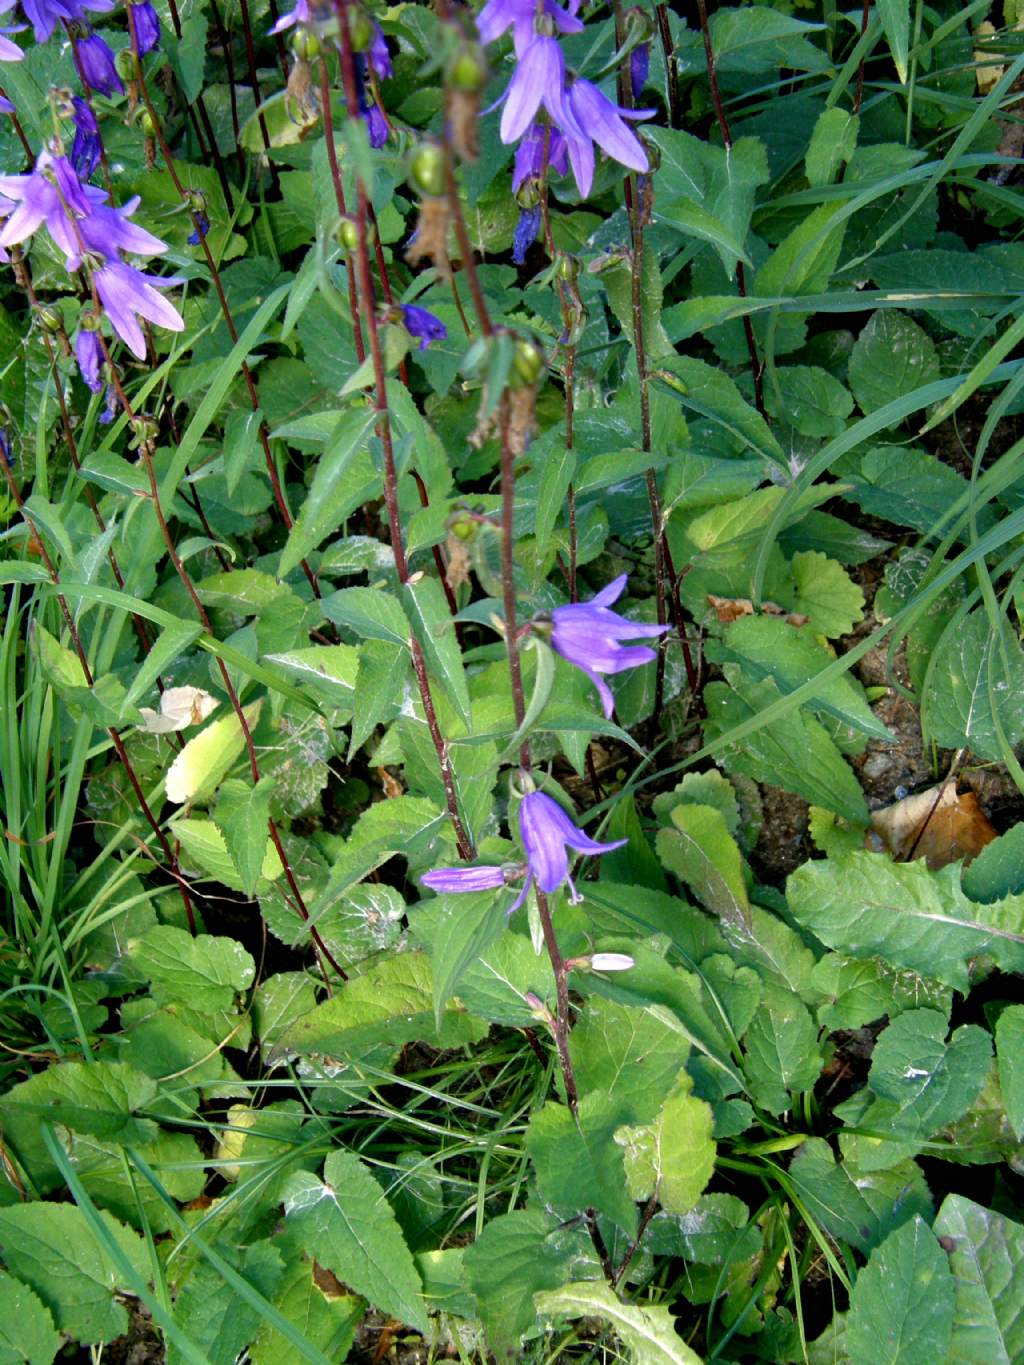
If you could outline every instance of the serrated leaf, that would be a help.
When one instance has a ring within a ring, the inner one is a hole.
[[[934,654],[922,700],[922,725],[926,735],[939,745],[952,748],[966,746],[980,757],[999,761],[1004,756],[996,724],[1002,729],[1007,744],[1015,745],[1024,734],[1024,653],[1011,626],[1003,620],[998,636],[992,630],[984,608],[973,611],[955,627],[945,631]]]
[[[283,578],[305,558],[361,504],[373,495],[379,480],[368,451],[369,434],[377,418],[376,412],[362,407],[344,413],[327,439],[308,492],[290,532],[281,556],[278,573]]]
[[[257,1332],[261,1319],[257,1308],[240,1296],[235,1286],[228,1282],[214,1265],[200,1261],[187,1279],[175,1302],[175,1319],[202,1350],[209,1365],[233,1365]],[[231,1256],[236,1272],[266,1299],[277,1289],[284,1270],[282,1253],[267,1240],[255,1242]],[[171,1342],[167,1352],[167,1365],[181,1365],[188,1358]]]
[[[84,1211],[74,1205],[34,1202],[0,1210],[0,1249],[11,1273],[31,1287],[53,1315],[57,1328],[82,1344],[108,1343],[128,1330],[128,1313],[114,1298],[115,1290],[131,1290]],[[95,1216],[102,1220],[121,1252],[144,1283],[151,1272],[142,1238],[101,1210]]]
[[[1024,1356],[1024,1226],[957,1194],[951,1194],[944,1201],[932,1227],[935,1235],[953,1242],[948,1256],[956,1285],[952,1341],[947,1359],[956,1365],[1014,1365]]]
[[[792,1106],[791,1095],[802,1093],[813,1086],[822,1069],[823,1059],[818,1042],[818,1030],[807,1008],[800,999],[773,986],[752,1019],[744,1040],[745,1054],[744,1068],[752,1098],[771,1113],[780,1114]]]
[[[586,1316],[597,1316],[610,1323],[616,1334],[628,1351],[632,1365],[701,1365],[700,1359],[675,1332],[673,1315],[667,1307],[630,1305],[622,1303],[608,1285],[594,1281],[585,1281],[566,1285],[558,1290],[541,1292],[533,1296],[537,1311],[542,1316],[574,1319]]]
[[[208,876],[236,890],[242,891],[242,883],[227,849],[224,836],[212,820],[189,818],[174,820],[172,827],[175,837],[180,841],[187,863],[194,862]],[[283,873],[283,866],[276,848],[267,835],[261,873],[263,881],[272,882]]]
[[[849,633],[862,618],[864,609],[864,593],[839,563],[820,552],[811,550],[794,554],[791,563],[793,586],[789,604],[795,612],[808,616],[813,630],[832,639]]]
[[[259,434],[263,419],[262,410],[238,409],[229,414],[225,427],[223,456],[225,483],[229,495],[234,493],[243,474],[249,469],[256,469],[263,457]]]
[[[451,613],[439,582],[426,576],[407,581],[402,588],[403,604],[426,658],[428,668],[440,683],[467,730],[472,730],[471,708],[465,670]]]
[[[253,1016],[256,1035],[264,1051],[268,1050],[291,1026],[316,1006],[316,990],[312,980],[304,972],[282,972],[269,977],[258,985],[253,998]]]
[[[840,169],[850,158],[856,146],[860,122],[860,118],[837,106],[826,110],[819,115],[812,133],[805,159],[805,171],[808,182],[813,188],[831,184],[837,179]]]
[[[237,994],[251,985],[255,974],[255,962],[242,944],[231,938],[200,935],[194,937],[184,930],[170,925],[157,925],[131,945],[131,959],[150,983],[154,998],[159,1004],[179,1001],[196,1009],[215,1011],[230,1008]]]
[[[399,601],[392,595],[380,589],[367,587],[340,589],[323,600],[322,606],[325,614],[334,624],[348,628],[364,639],[380,640],[407,647],[411,632],[407,617]]]
[[[851,1358],[875,1361],[882,1365],[929,1365],[948,1360],[954,1313],[954,1284],[948,1257],[923,1219],[916,1216],[888,1236],[884,1242],[873,1250],[865,1267],[859,1272],[851,1295],[846,1342]]]
[[[562,509],[569,485],[572,481],[576,466],[576,452],[566,448],[563,441],[547,452],[544,458],[537,494],[537,509],[534,530],[538,553],[543,554],[547,549],[554,526]]]
[[[263,775],[253,788],[241,781],[229,780],[222,784],[214,820],[224,837],[225,847],[237,873],[244,893],[251,896],[262,878],[268,839],[268,823],[271,799],[277,787],[276,779]]]
[[[656,1215],[649,1226],[646,1243],[655,1253],[679,1256],[701,1265],[725,1265],[731,1262],[747,1260],[757,1254],[762,1244],[762,1234],[756,1222],[751,1222],[748,1207],[735,1195],[717,1192],[703,1195],[691,1210],[678,1217],[663,1213]]]
[[[667,1098],[690,1054],[690,1045],[654,1008],[629,1006],[599,997],[591,997],[578,1017],[569,1041],[570,1053],[580,1093],[601,1092],[623,1107],[631,1122],[642,1124],[653,1122],[662,1102]]]
[[[430,912],[438,917],[431,933],[430,947],[435,1023],[440,1029],[445,1004],[456,992],[458,984],[470,964],[486,955],[508,924],[506,899],[491,892],[438,896],[436,905],[430,905]]]
[[[819,1138],[811,1138],[799,1148],[790,1165],[789,1174],[799,1197],[832,1237],[849,1243],[866,1255],[896,1228],[918,1215],[927,1221],[932,1216],[932,1204],[923,1173],[914,1162],[908,1161],[883,1171],[865,1173],[848,1160],[837,1162],[828,1143]]]
[[[766,386],[765,401],[768,412],[774,417],[785,422],[800,434],[814,438],[834,437],[842,433],[855,404],[848,389],[826,370],[814,366],[792,365],[779,368],[775,382]]]
[[[312,1260],[299,1259],[285,1267],[284,1276],[272,1299],[273,1306],[300,1331],[304,1339],[322,1352],[328,1360],[340,1361],[345,1359],[350,1349],[356,1327],[363,1312],[361,1301],[355,1295],[328,1293],[319,1286]],[[269,1323],[264,1323],[251,1344],[248,1355],[254,1365],[305,1365],[306,1357]]]
[[[666,1214],[683,1215],[694,1207],[713,1173],[717,1147],[712,1137],[713,1115],[709,1105],[691,1094],[693,1082],[684,1071],[676,1087],[665,1100],[654,1121],[650,1125],[621,1127],[614,1138],[624,1149],[627,1186],[636,1201],[655,1197]]]
[[[849,361],[849,382],[863,413],[868,414],[909,393],[940,378],[941,370],[935,346],[928,334],[908,316],[893,309],[880,309],[873,314],[855,342]],[[906,0],[892,0],[905,8]]]
[[[674,355],[661,361],[661,368],[673,377],[668,382],[687,408],[713,420],[753,452],[770,460],[784,462],[784,452],[763,417],[743,397],[733,380],[720,369],[695,358]],[[689,534],[702,549],[710,548],[695,533],[692,525]],[[769,493],[782,490],[764,490]]]
[[[745,924],[749,917],[749,905],[743,873],[743,862],[737,845],[729,833],[723,813],[713,806],[681,803],[670,811],[672,827],[659,830],[656,839],[656,850],[664,866],[687,883],[706,908],[726,921]]]
[[[614,1133],[621,1126],[626,1111],[610,1097],[597,1092],[582,1096],[575,1118],[567,1106],[550,1101],[531,1116],[526,1132],[525,1145],[533,1163],[539,1192],[549,1205],[573,1211],[594,1208],[603,1213],[630,1235],[635,1231],[637,1216],[636,1207],[626,1188],[622,1148],[615,1142]]]
[[[1008,971],[1024,971],[1024,934],[1004,926],[1007,918],[1019,926],[1020,910],[1012,903],[981,906],[968,900],[960,888],[958,869],[951,867],[932,873],[923,862],[896,864],[881,856],[863,850],[837,859],[808,862],[789,877],[786,896],[795,919],[831,948],[855,957],[881,956],[896,968],[908,968],[965,992],[969,984],[966,962],[981,955],[990,955]]]
[[[35,1293],[25,1284],[0,1271],[0,1365],[50,1365],[61,1344],[61,1338],[55,1329],[52,1314]]]
[[[211,795],[246,747],[240,717],[233,711],[211,722],[202,732],[189,741],[176,756],[166,776],[165,789],[167,799],[178,804],[203,800]],[[251,733],[259,718],[262,702],[258,701],[242,708],[246,723]]]
[[[817,1010],[818,1023],[831,1030],[859,1028],[886,1015],[893,1019],[904,1010],[922,1007],[932,1007],[948,1013],[953,998],[950,990],[914,972],[895,970],[881,958],[855,959],[830,952],[819,960],[812,973],[813,987],[827,999]]]
[[[308,1172],[296,1172],[286,1183],[284,1194],[285,1216],[309,1246],[315,1246],[317,1260],[354,1290],[366,1296],[374,1306],[422,1332],[427,1330],[427,1315],[422,1298],[420,1277],[394,1215],[379,1184],[353,1152],[334,1149],[325,1161],[323,1181]]]
[[[1008,1118],[1017,1138],[1024,1138],[1024,1005],[1011,1005],[1002,1010],[996,1022],[995,1035],[998,1064],[999,1083]]]

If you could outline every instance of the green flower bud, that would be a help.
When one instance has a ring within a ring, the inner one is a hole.
[[[44,330],[52,334],[58,333],[64,329],[64,320],[60,309],[51,305],[43,305],[36,311],[40,324]]]
[[[301,26],[295,28],[292,34],[290,44],[293,55],[300,61],[311,61],[320,55],[321,45],[319,38],[312,30]]]
[[[359,235],[357,225],[351,218],[344,218],[339,221],[337,232],[337,238],[341,246],[347,251],[355,251],[359,244]]]
[[[488,68],[482,51],[477,45],[461,47],[447,64],[445,75],[446,84],[455,89],[471,92],[479,91],[485,86],[488,74]]]
[[[425,142],[418,145],[412,153],[409,165],[409,182],[419,194],[430,197],[441,197],[444,192],[444,160],[441,148],[435,144]]]
[[[155,137],[157,129],[157,125],[148,110],[144,108],[141,111],[138,122],[141,129],[145,137],[150,138]]]
[[[514,376],[524,386],[531,386],[537,383],[544,369],[545,361],[542,352],[531,341],[521,338],[516,343],[512,367]]]
[[[135,55],[132,48],[128,47],[119,51],[115,57],[115,65],[119,75],[125,82],[133,82],[137,77],[137,67]]]
[[[577,257],[568,253],[560,253],[557,259],[556,269],[557,277],[561,280],[572,283],[578,279],[580,268],[580,263]]]

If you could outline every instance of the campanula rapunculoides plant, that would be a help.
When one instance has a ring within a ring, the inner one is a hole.
[[[46,1364],[70,1354],[197,1361],[714,1361],[1011,1360],[1020,1357],[1024,1073],[1020,400],[1019,12],[938,1],[841,12],[780,0],[676,6],[657,0],[268,0],[0,0],[0,882],[0,1356]]]

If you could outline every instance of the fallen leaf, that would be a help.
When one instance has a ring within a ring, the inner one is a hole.
[[[709,593],[707,599],[715,611],[718,621],[724,624],[728,624],[743,616],[754,614],[754,608],[751,600],[746,598],[723,598]],[[787,623],[796,627],[805,625],[810,618],[804,614],[792,612],[774,602],[763,602],[761,611],[766,615],[784,617]]]
[[[910,796],[882,810],[873,813],[871,819],[873,830],[896,861],[925,858],[930,869],[936,870],[956,861],[970,862],[997,834],[981,807],[974,792],[957,793],[955,781]],[[870,849],[875,843],[869,832],[867,845]]]

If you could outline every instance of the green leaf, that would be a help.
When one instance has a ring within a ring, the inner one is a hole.
[[[637,1219],[635,1204],[627,1191],[623,1162],[623,1149],[615,1141],[615,1132],[622,1124],[626,1111],[610,1097],[597,1092],[582,1096],[575,1118],[567,1106],[550,1101],[531,1116],[526,1132],[525,1145],[535,1168],[538,1190],[546,1202],[555,1207],[578,1212],[591,1207],[603,1213],[630,1235],[635,1231]]]
[[[0,1365],[50,1365],[61,1344],[61,1338],[55,1329],[51,1313],[34,1292],[26,1285],[0,1271]]]
[[[678,1217],[662,1213],[655,1216],[649,1227],[646,1244],[654,1253],[678,1256],[701,1265],[725,1265],[734,1261],[744,1261],[757,1254],[762,1244],[761,1232],[756,1222],[751,1222],[748,1207],[737,1196],[725,1193],[710,1193],[702,1196],[693,1209]]]
[[[808,862],[791,875],[786,886],[788,903],[796,922],[816,935],[826,946],[855,957],[884,957],[893,967],[908,968],[966,993],[969,985],[967,961],[988,954],[1008,971],[1024,971],[1024,939],[1019,932],[1002,927],[1004,918],[1019,926],[1020,914],[1013,904],[979,905],[967,900],[960,887],[958,870],[953,867],[931,872],[922,860],[898,865],[875,853],[860,851],[835,859]]]
[[[536,1309],[541,1316],[574,1319],[587,1316],[596,1316],[610,1323],[616,1335],[628,1351],[632,1365],[701,1365],[700,1359],[675,1332],[673,1315],[667,1307],[629,1305],[622,1303],[608,1285],[592,1281],[570,1283],[559,1290],[540,1292],[533,1297]]]
[[[919,1214],[927,1222],[932,1216],[931,1198],[922,1172],[914,1162],[908,1161],[884,1171],[865,1173],[849,1161],[836,1161],[827,1141],[812,1137],[797,1150],[789,1169],[789,1177],[796,1192],[810,1212],[833,1238],[847,1242],[866,1255],[895,1229]]]
[[[242,890],[251,897],[262,878],[268,839],[268,823],[271,799],[278,785],[274,777],[264,776],[252,788],[239,780],[229,780],[222,785],[217,806],[215,821],[223,836],[228,854],[238,874]]]
[[[837,106],[821,112],[816,122],[805,158],[805,171],[808,182],[813,187],[820,187],[834,183],[838,177],[841,167],[848,162],[856,146],[859,131],[860,119]]]
[[[253,1019],[256,1036],[265,1052],[299,1020],[316,1006],[316,990],[313,982],[304,972],[280,972],[261,982],[253,995]]]
[[[125,1143],[141,1144],[153,1139],[157,1130],[151,1120],[138,1114],[152,1103],[158,1087],[147,1075],[124,1063],[103,1060],[92,1063],[69,1061],[60,1066],[53,1066],[10,1088],[0,1101],[0,1117],[5,1137],[27,1169],[34,1183],[43,1191],[55,1189],[61,1180],[48,1155],[40,1126],[46,1122],[84,1134]]]
[[[346,1284],[369,1299],[380,1310],[421,1331],[427,1331],[427,1316],[421,1293],[421,1281],[414,1262],[381,1187],[354,1153],[337,1148],[326,1158],[323,1181],[308,1172],[296,1172],[287,1181],[284,1192],[285,1215],[305,1244],[316,1248],[316,1259]]]
[[[883,1243],[872,1251],[867,1264],[859,1273],[851,1295],[846,1340],[851,1358],[875,1361],[882,1365],[929,1365],[948,1360],[954,1313],[954,1282],[948,1258],[925,1221],[918,1215],[889,1235]]]
[[[665,333],[661,319],[662,313],[663,288],[658,253],[648,244],[644,245],[641,273],[641,293],[643,316],[644,339],[649,359],[656,361],[674,355],[674,347]],[[634,325],[632,302],[632,286],[633,274],[628,261],[622,259],[602,271],[600,278],[605,287],[610,307],[627,338],[633,343]]]
[[[962,882],[964,891],[972,900],[990,903],[1024,891],[1024,822],[1019,822],[983,848],[963,872]]]
[[[245,739],[239,715],[232,711],[210,723],[177,754],[167,773],[165,787],[167,800],[177,803],[193,803],[209,798],[245,748]],[[262,703],[258,701],[242,709],[250,733],[259,719]]]
[[[721,370],[695,358],[674,355],[660,362],[659,374],[680,397],[684,405],[721,426],[736,440],[755,453],[768,459],[785,463],[783,451],[764,419],[743,397],[733,380]],[[783,490],[764,490],[780,494]],[[702,548],[709,547],[697,539]]]
[[[281,554],[278,575],[283,578],[305,558],[357,508],[377,491],[380,480],[368,451],[369,434],[376,421],[376,413],[364,407],[359,407],[344,413],[327,440],[308,491]]]
[[[351,707],[355,699],[357,672],[361,653],[355,646],[342,644],[314,645],[265,656],[267,661],[283,668],[297,680],[308,684],[311,688],[336,706]]]
[[[480,1236],[466,1249],[463,1263],[467,1282],[478,1300],[480,1315],[492,1345],[503,1361],[535,1322],[534,1292],[561,1287],[588,1256],[589,1241],[580,1228],[560,1226],[554,1215],[535,1207],[497,1216],[487,1222]]]
[[[407,647],[411,632],[407,617],[399,601],[392,595],[380,589],[365,587],[355,587],[338,591],[323,600],[322,606],[326,615],[334,624],[348,628],[364,639],[380,640]]]
[[[180,842],[187,862],[196,864],[202,872],[236,890],[242,891],[242,883],[227,849],[224,836],[212,820],[192,818],[174,820],[172,827],[175,836]],[[265,845],[265,852],[261,870],[263,880],[269,882],[282,875],[284,869],[279,855],[268,834]]]
[[[749,906],[743,872],[743,862],[738,846],[730,834],[723,813],[712,806],[683,803],[671,809],[670,816],[673,828],[659,829],[656,839],[657,853],[665,867],[686,882],[706,908],[726,921],[745,924],[749,917]]]
[[[937,523],[948,519],[949,511],[970,488],[965,479],[933,455],[907,447],[888,445],[871,449],[861,457],[858,468],[851,469],[844,480],[847,486],[841,495],[872,515],[931,534]],[[905,559],[910,566],[919,564],[919,576],[927,564],[909,552]],[[983,507],[978,520],[985,527],[989,513]],[[887,579],[894,565],[887,566]]]
[[[583,1095],[600,1092],[609,1096],[635,1124],[651,1123],[672,1089],[691,1052],[688,1041],[662,1017],[657,1008],[629,1006],[599,997],[589,998],[568,1040],[579,1092]]]
[[[864,614],[864,593],[837,561],[816,550],[794,553],[791,563],[793,590],[788,604],[794,612],[807,615],[812,630],[833,639],[851,632]]]
[[[302,1258],[286,1266],[283,1278],[272,1299],[273,1306],[300,1331],[305,1339],[319,1349],[328,1360],[343,1361],[351,1348],[355,1330],[363,1311],[361,1301],[353,1295],[326,1294],[317,1282],[312,1261]],[[249,1355],[253,1365],[304,1365],[305,1357],[297,1351],[275,1327],[265,1322],[250,1345]]]
[[[814,366],[792,365],[777,370],[776,381],[766,386],[765,399],[766,407],[772,416],[785,422],[800,434],[814,438],[835,437],[845,430],[846,420],[853,411],[853,399],[846,387],[825,370]]]
[[[473,729],[468,686],[460,648],[450,610],[439,581],[425,576],[415,576],[403,585],[402,595],[407,614],[425,655],[428,668],[440,683],[467,730]]]
[[[781,618],[763,615],[748,615],[735,620],[726,629],[724,646],[708,645],[708,657],[717,662],[730,659],[740,663],[745,673],[757,680],[772,677],[783,693],[792,692],[813,679],[833,662],[832,654],[814,639],[811,627],[796,628]],[[872,738],[893,742],[893,735],[872,713],[861,686],[848,676],[839,676],[824,684],[808,703]]]
[[[355,1053],[373,1043],[396,1048],[418,1040],[443,1048],[479,1039],[485,1031],[485,1027],[455,1007],[443,1011],[440,1026],[435,1024],[433,979],[430,960],[423,953],[406,953],[380,960],[359,976],[353,977],[324,1002],[296,1022],[273,1049],[270,1060],[278,1060],[283,1056],[314,1052],[335,1055]]]
[[[235,1286],[225,1280],[216,1267],[201,1260],[189,1276],[175,1302],[175,1320],[202,1349],[209,1365],[232,1365],[259,1330],[261,1319],[257,1308],[240,1297]],[[267,1240],[255,1242],[230,1257],[239,1275],[266,1299],[273,1295],[280,1281],[284,1268],[281,1252]],[[167,1365],[181,1365],[185,1357],[171,1344],[167,1353]]]
[[[0,1210],[0,1245],[9,1271],[35,1291],[61,1331],[84,1345],[110,1342],[128,1330],[128,1313],[114,1297],[115,1291],[131,1289],[92,1226],[86,1211],[74,1205],[34,1202]],[[103,1211],[93,1216],[100,1218],[140,1281],[146,1282],[151,1271],[142,1238]]]
[[[206,935],[191,936],[187,931],[168,925],[157,925],[130,946],[131,959],[150,983],[153,996],[158,1004],[180,1002],[201,1011],[227,1010],[231,1007],[237,994],[251,985],[255,974],[255,963],[242,944],[231,938]]]
[[[554,980],[547,954],[536,954],[529,939],[515,933],[508,933],[501,936],[481,959],[470,964],[459,981],[459,995],[466,1007],[475,1015],[493,1022],[511,1026],[530,1027],[536,1023],[531,1006],[526,999],[528,992],[547,1002],[554,999]]]
[[[1000,1088],[1009,1120],[1017,1139],[1024,1137],[1024,1005],[1011,1005],[1002,1010],[996,1022],[995,1035]]]
[[[943,747],[969,747],[977,756],[999,761],[1004,755],[996,722],[1010,745],[1017,744],[1024,734],[1024,653],[1010,624],[1003,619],[998,636],[992,631],[986,611],[981,607],[951,625],[942,636],[929,669],[922,702],[922,726],[927,737]]]
[[[655,1120],[650,1125],[621,1127],[614,1138],[624,1148],[627,1185],[633,1198],[639,1200],[655,1197],[666,1214],[682,1215],[689,1212],[697,1202],[714,1171],[716,1146],[712,1137],[713,1115],[710,1105],[691,1094],[693,1082],[687,1073],[683,1071],[674,1090],[665,1100]]]
[[[953,996],[948,989],[913,972],[896,970],[880,958],[856,959],[829,952],[819,960],[812,973],[813,987],[827,1000],[817,1008],[818,1023],[830,1030],[857,1029],[886,1015],[893,1018],[905,1010],[925,1006],[948,1012]]]
[[[1024,1356],[1024,1226],[953,1193],[945,1198],[933,1225],[933,1232],[950,1248],[949,1261],[956,1285],[952,1343],[947,1360],[965,1365],[1013,1365]]]
[[[136,671],[122,699],[121,712],[123,716],[156,685],[157,679],[168,672],[171,666],[184,651],[191,647],[204,631],[200,623],[176,622],[163,628],[158,637]]]
[[[534,531],[538,552],[542,555],[547,549],[553,528],[563,507],[569,485],[572,481],[576,466],[576,452],[565,448],[564,441],[545,453],[537,494],[537,508]]]
[[[237,409],[230,414],[225,425],[223,456],[225,481],[228,494],[233,495],[244,472],[258,468],[263,456],[259,434],[264,419],[262,409]]]
[[[794,709],[771,724],[720,750],[717,756],[727,770],[801,794],[811,803],[833,811],[855,824],[867,825],[868,807],[856,778],[822,725],[817,720]],[[708,719],[705,729],[705,744],[727,737],[732,729],[758,715],[782,695],[773,678],[755,683],[742,678],[735,666],[724,665],[728,683],[711,683],[705,690]]]
[[[990,1036],[975,1024],[958,1028],[946,1044],[947,1017],[938,1011],[924,1009],[905,1011],[882,1031],[874,1047],[868,1085],[877,1098],[856,1121],[862,1132],[843,1139],[844,1150],[865,1170],[885,1167],[916,1154],[924,1140],[961,1117],[981,1090],[992,1055]]]
[[[779,1114],[792,1107],[791,1095],[810,1090],[820,1074],[824,1061],[818,1042],[818,1030],[807,1008],[800,999],[773,986],[758,1009],[747,1031],[744,1044],[746,1055],[744,1067],[753,1100],[771,1113]]]
[[[910,0],[878,0],[878,12],[901,84],[906,84],[908,77],[908,59],[910,32]]]
[[[855,342],[849,361],[849,383],[863,413],[869,414],[941,377],[941,370],[935,346],[926,332],[906,315],[893,309],[880,309],[873,314]],[[906,0],[894,0],[905,8]]]
[[[438,896],[429,911],[437,915],[437,923],[431,935],[431,963],[433,978],[433,1001],[436,1027],[440,1028],[446,1002],[455,994],[459,982],[470,964],[484,957],[506,927],[508,921],[506,899],[491,892]]]

